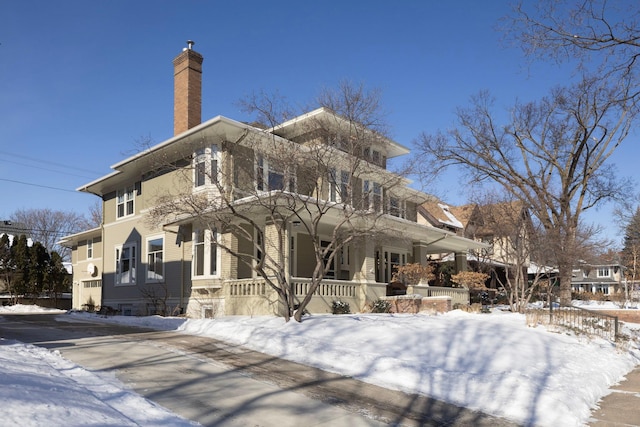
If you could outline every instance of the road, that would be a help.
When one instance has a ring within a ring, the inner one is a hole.
[[[228,344],[213,339],[172,332],[165,332],[120,325],[74,320],[70,322],[56,320],[57,315],[42,314],[12,315],[0,316],[0,336],[60,351],[63,357],[89,369],[111,371],[131,389],[177,414],[206,426],[239,426],[282,427],[302,425],[307,426],[511,426],[515,424],[488,415],[420,396],[393,391]]]

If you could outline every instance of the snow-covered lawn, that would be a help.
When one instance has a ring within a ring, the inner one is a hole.
[[[270,354],[357,378],[386,387],[423,394],[529,425],[548,426],[580,426],[587,422],[592,409],[600,398],[608,393],[608,388],[620,380],[640,362],[640,324],[626,324],[624,332],[636,338],[622,350],[604,340],[536,327],[527,327],[524,316],[495,310],[492,314],[471,314],[459,311],[436,316],[366,314],[309,316],[300,324],[273,317],[228,317],[212,320],[190,320],[175,318],[114,316],[107,319],[83,313],[58,315],[58,320],[71,321],[77,319],[130,324],[212,337]],[[44,391],[34,399],[49,402],[53,395],[51,382],[56,377],[70,388],[67,368],[60,368],[47,360],[55,358],[62,367],[69,363],[54,354],[15,344],[0,346],[0,357],[29,359],[17,353],[32,354],[35,361],[28,366],[45,365],[55,373],[43,373]],[[40,371],[34,367],[31,382],[36,384]],[[75,383],[79,389],[87,387],[83,381]],[[6,391],[0,388],[0,399],[4,400]],[[88,396],[95,398],[93,390]]]

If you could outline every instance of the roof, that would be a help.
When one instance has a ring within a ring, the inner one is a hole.
[[[140,179],[141,171],[155,170],[154,164],[159,156],[167,156],[172,155],[177,157],[189,155],[193,152],[193,144],[200,143],[203,136],[218,136],[223,135],[230,140],[235,140],[247,130],[259,130],[249,125],[221,116],[217,116],[167,140],[127,158],[111,166],[113,172],[77,188],[77,191],[92,193],[101,196],[118,188],[122,183]]]
[[[70,248],[75,244],[76,244],[80,241],[95,237],[100,237],[102,232],[102,227],[97,227],[92,229],[87,230],[63,237],[63,238],[56,243],[62,246]]]
[[[314,120],[324,120],[331,119],[339,123],[350,126],[353,123],[348,119],[342,117],[324,106],[296,117],[274,127],[269,130],[275,134],[290,138],[297,136],[298,134],[306,132],[310,127],[302,126],[307,122]],[[372,134],[379,139],[381,145],[385,145],[387,152],[387,157],[391,158],[407,154],[411,151],[408,148],[391,139],[372,130],[366,129]]]

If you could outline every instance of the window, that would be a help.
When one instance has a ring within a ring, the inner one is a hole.
[[[217,276],[218,272],[218,261],[216,239],[216,232],[208,229],[204,230],[197,230],[194,232],[193,245],[193,276],[200,277]]]
[[[217,145],[212,145],[208,147],[200,149],[194,153],[194,175],[193,179],[195,188],[218,184],[218,175],[219,153]]]
[[[324,259],[324,263],[326,270],[324,278],[335,279],[336,277],[336,267],[335,269],[336,260],[334,256],[331,260],[334,250],[326,250],[332,243],[328,241],[321,241],[321,247],[323,252],[325,252]]]
[[[389,202],[388,213],[393,216],[401,218],[405,218],[405,202],[396,197],[389,197]]]
[[[296,188],[296,184],[295,173],[287,168],[280,166],[279,168],[272,160],[270,165],[270,161],[262,156],[258,156],[256,160],[256,189],[260,191],[270,191],[279,190],[295,192]]]
[[[155,238],[151,238],[147,240],[147,274],[146,276],[147,282],[160,282],[164,280],[163,255],[164,251],[163,244],[164,240],[162,236]]]
[[[135,214],[134,213],[134,186],[126,188],[122,190],[117,190],[117,218],[121,218]]]
[[[350,183],[349,185],[350,175],[347,171],[337,171],[334,169],[330,169],[329,182],[330,186],[329,193],[330,201],[340,203],[349,203]]]
[[[383,207],[382,200],[383,194],[381,185],[373,181],[365,180],[363,183],[363,209],[367,209],[376,212],[381,212]]]
[[[375,274],[377,282],[389,283],[393,277],[393,275],[397,270],[398,267],[406,264],[408,259],[408,254],[400,251],[389,251],[385,250],[383,251],[376,251],[376,270]]]
[[[609,267],[599,267],[597,270],[597,277],[610,277],[610,272]]]
[[[379,151],[375,150],[373,150],[372,153],[372,162],[377,165],[380,165],[381,163],[381,156]]]
[[[92,239],[88,239],[86,243],[87,245],[87,259],[92,259],[93,257],[93,241]]]
[[[136,246],[132,244],[121,246],[116,248],[116,285],[134,285],[136,280]]]

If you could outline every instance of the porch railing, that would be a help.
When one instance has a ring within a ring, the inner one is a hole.
[[[357,295],[357,290],[360,284],[347,281],[324,279],[315,290],[313,294],[315,296],[338,297],[355,298]],[[311,284],[311,279],[297,277],[299,278],[292,278],[292,283],[295,296],[304,297],[309,291]]]
[[[253,278],[249,279],[238,279],[226,282],[228,295],[233,296],[262,296],[266,295],[268,286],[263,278]]]

